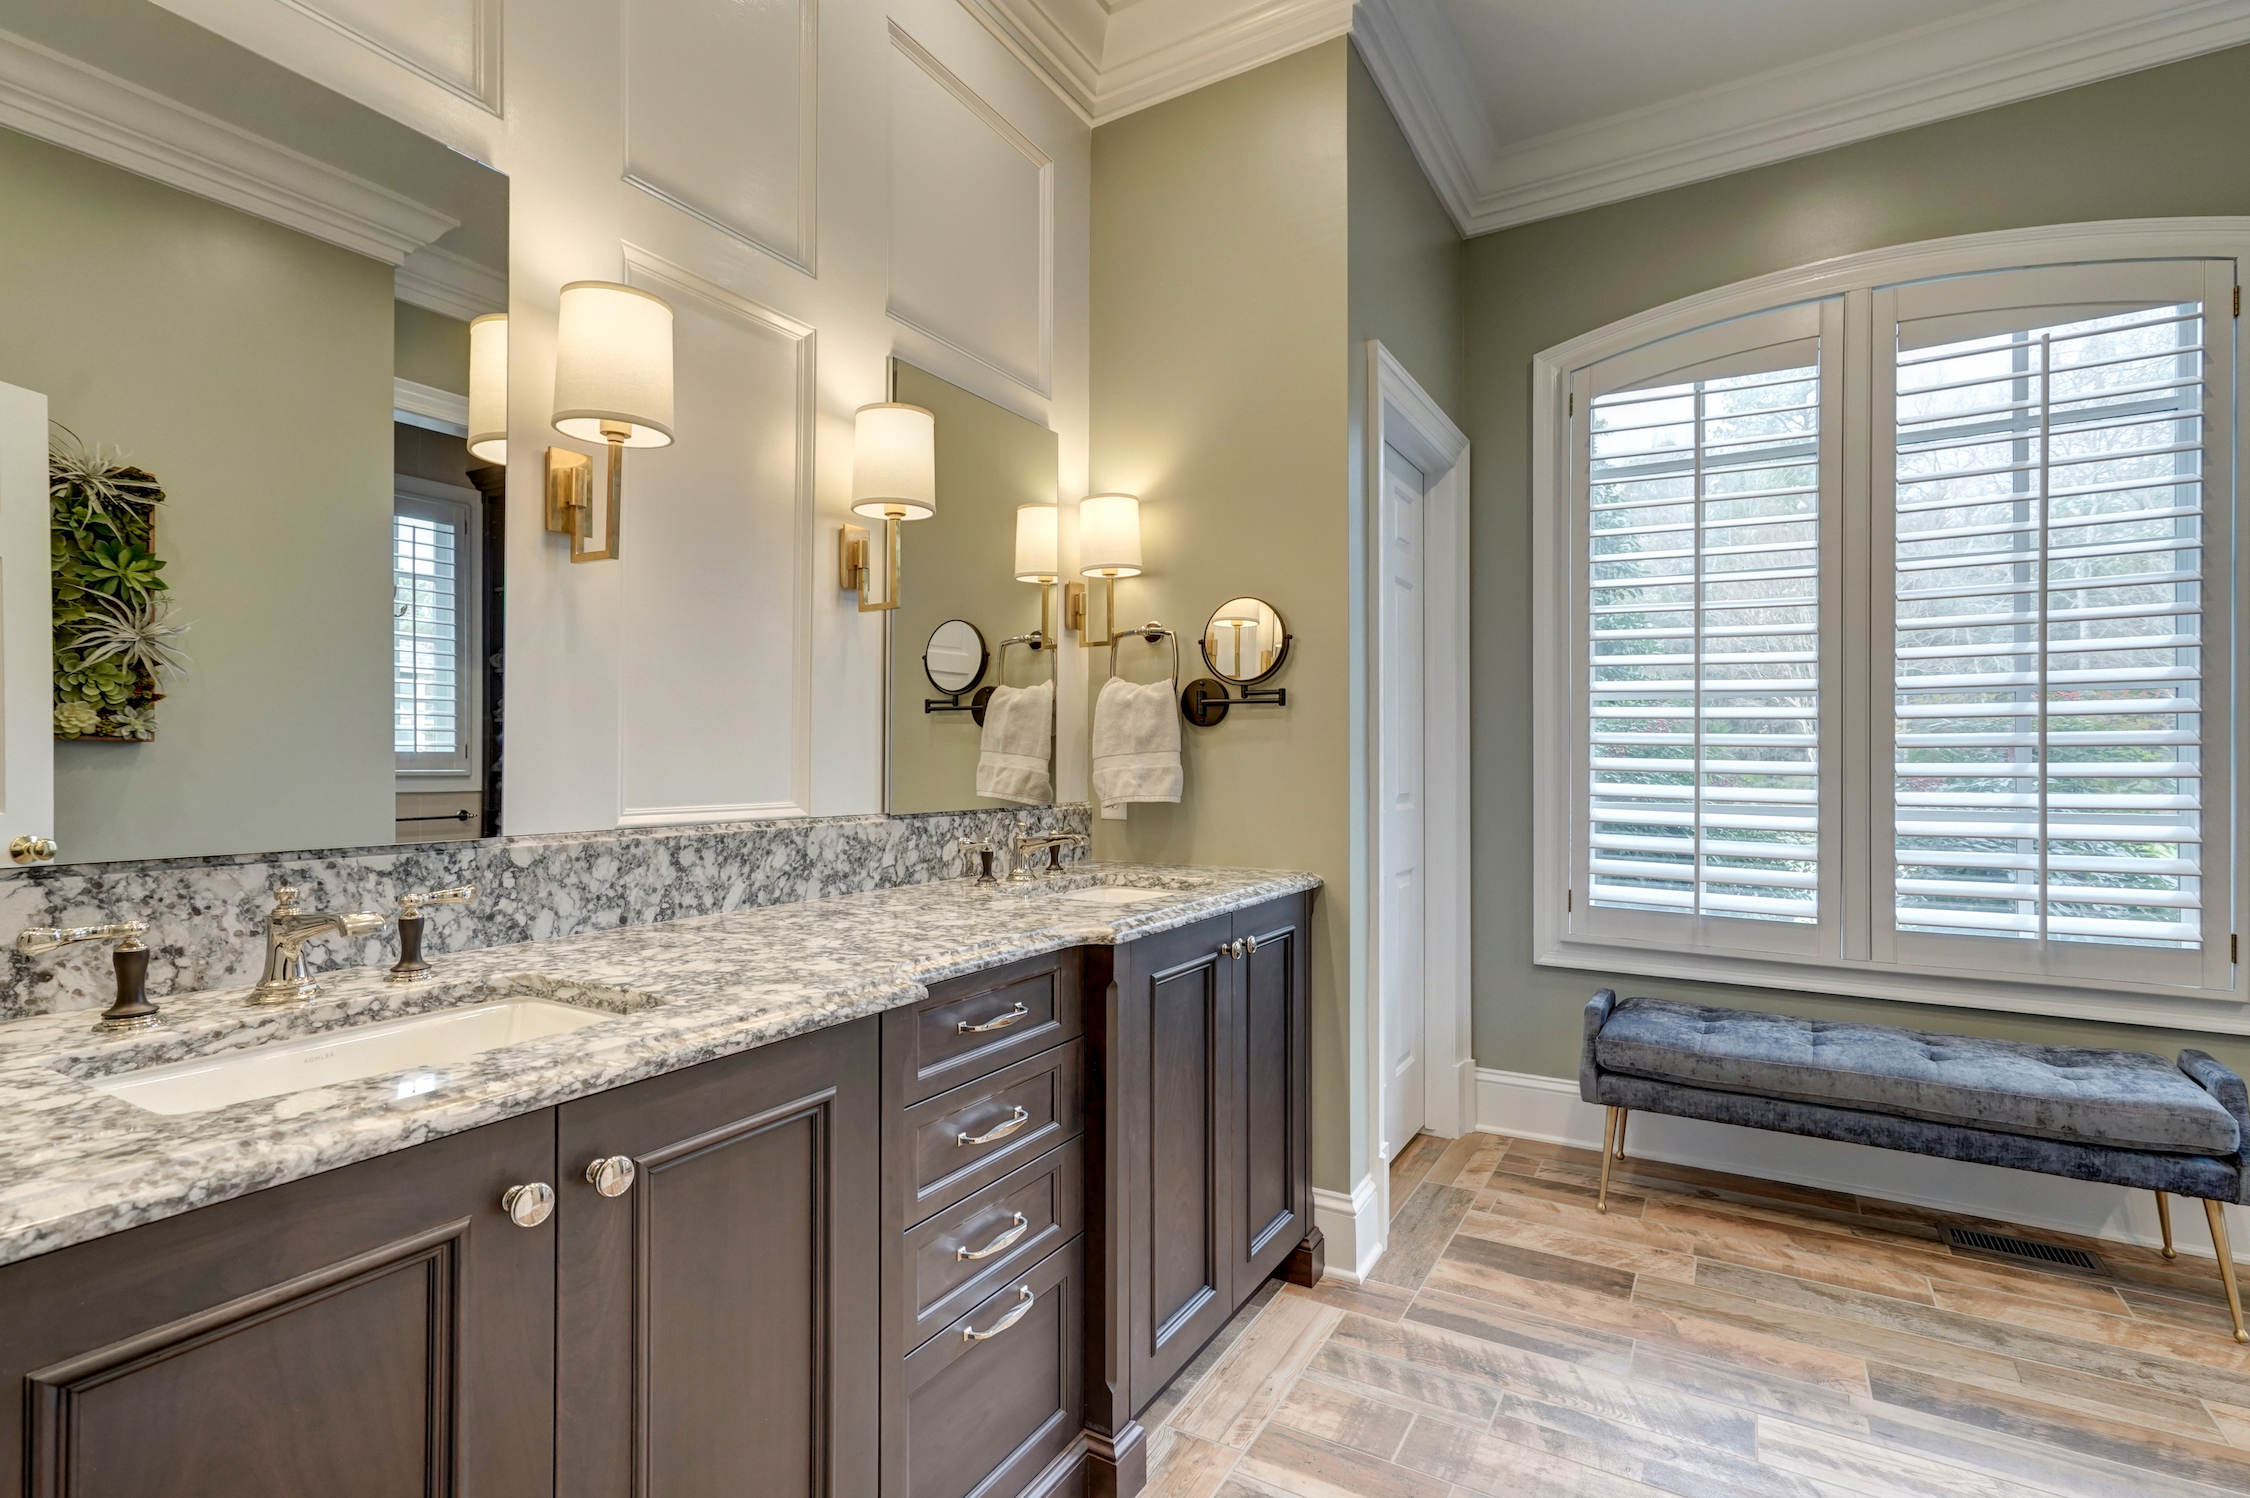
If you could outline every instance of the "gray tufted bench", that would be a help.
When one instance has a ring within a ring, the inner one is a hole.
[[[1580,1077],[1583,1098],[1608,1109],[1598,1208],[1605,1211],[1611,1161],[1623,1158],[1627,1114],[1639,1110],[1823,1138],[2148,1190],[2156,1194],[2166,1257],[2175,1257],[2169,1209],[2171,1193],[2203,1199],[2238,1340],[2249,1343],[2220,1202],[2250,1203],[2243,1151],[2250,1140],[2250,1093],[2241,1077],[2204,1052],[2184,1049],[2175,1064],[2145,1052],[2036,1045],[1874,1025],[1837,1023],[1640,997],[1623,999],[1605,988],[1586,1007]]]

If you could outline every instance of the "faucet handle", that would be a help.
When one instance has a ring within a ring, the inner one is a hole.
[[[974,876],[977,883],[995,883],[993,858],[998,849],[993,840],[962,838],[959,842],[960,850],[965,853],[975,853],[981,855],[981,872]]]
[[[87,941],[114,940],[138,948],[137,938],[150,930],[146,921],[131,920],[100,925],[69,928],[35,927],[20,932],[16,939],[16,949],[25,955],[46,955],[70,945]]]
[[[44,955],[77,943],[91,941],[112,941],[117,943],[111,957],[116,984],[112,1004],[102,1013],[93,1029],[98,1033],[116,1033],[147,1029],[162,1023],[157,1006],[146,998],[146,978],[150,955],[147,946],[138,939],[150,929],[147,921],[131,920],[73,928],[37,927],[20,931],[15,942],[16,950],[26,955]]]
[[[395,985],[421,981],[431,976],[431,966],[422,955],[423,930],[426,918],[422,913],[422,906],[434,904],[466,904],[474,898],[476,891],[474,883],[425,893],[401,894],[398,915],[399,959],[387,972],[386,981]]]
[[[473,900],[477,892],[477,886],[472,883],[425,893],[403,893],[399,900],[399,915],[402,920],[414,917],[422,906],[441,904],[466,904]]]

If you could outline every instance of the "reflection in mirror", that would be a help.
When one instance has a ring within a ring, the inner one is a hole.
[[[1053,503],[1057,494],[1057,436],[1043,426],[910,365],[893,361],[893,399],[929,409],[935,416],[937,516],[901,530],[903,597],[891,620],[891,701],[889,725],[890,810],[898,814],[1052,802],[1054,652],[1040,636],[1042,587],[1018,580],[1018,506]],[[958,690],[940,681],[939,633],[959,624],[979,637],[957,670],[978,665],[978,652],[991,650],[990,666],[972,678],[988,682],[992,694],[981,713],[925,710],[922,675],[948,693]]]
[[[941,624],[931,633],[923,658],[925,672],[934,689],[955,697],[976,685],[983,677],[989,659],[984,638],[974,625],[965,620],[953,619]]]
[[[1229,601],[1213,613],[1204,632],[1201,648],[1207,665],[1215,676],[1237,685],[1262,681],[1279,669],[1285,659],[1291,639],[1277,610],[1259,598],[1241,597]]]
[[[337,848],[497,831],[502,470],[469,455],[471,319],[507,310],[507,182],[492,170],[144,0],[11,0],[6,29],[36,45],[91,109],[130,104],[139,129],[183,143],[179,153],[138,151],[133,130],[81,130],[20,110],[0,132],[0,383],[44,396],[54,448],[55,833],[65,862]],[[103,652],[104,623],[125,619],[164,648]],[[190,173],[196,141],[222,141],[240,173]]]

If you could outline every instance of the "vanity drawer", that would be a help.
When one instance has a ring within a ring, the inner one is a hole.
[[[1078,1234],[1083,1224],[1083,1140],[1073,1139],[905,1233],[900,1247],[893,1322],[898,1350],[911,1349],[982,1300],[1008,1279]]]
[[[901,1166],[896,1186],[904,1225],[911,1226],[966,1198],[1081,1131],[1084,1089],[1081,1041],[1073,1041],[916,1104],[893,1117],[899,1146],[891,1158]]]
[[[997,1291],[904,1359],[901,1407],[904,1480],[891,1491],[901,1498],[960,1498],[979,1493],[1011,1498],[1076,1442],[1083,1420],[1083,1240],[1072,1240],[1025,1273],[1006,1280]]]
[[[1082,957],[1074,948],[932,985],[929,996],[917,1005],[887,1013],[884,1047],[892,1097],[904,1104],[920,1102],[1082,1034]]]

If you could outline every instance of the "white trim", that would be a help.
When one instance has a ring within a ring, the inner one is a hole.
[[[1856,293],[1893,281],[1970,273],[2008,267],[2133,258],[2227,258],[2250,264],[2250,217],[2212,217],[2093,222],[2004,231],[1887,247],[1777,273],[1696,294],[1629,317],[1539,353],[1533,360],[1533,399],[1534,785],[1552,785],[1569,759],[1573,726],[1566,707],[1569,666],[1559,655],[1552,624],[1569,592],[1557,497],[1567,493],[1565,393],[1570,372],[1660,339],[1781,305]],[[1797,961],[1725,957],[1651,944],[1565,938],[1564,880],[1534,879],[1535,963],[1544,966],[1838,993],[1875,998],[2250,1035],[2250,994],[2061,977],[2017,981],[1977,972],[1910,971],[1847,960]],[[1559,870],[1574,839],[1565,808],[1553,796],[1534,796],[1534,867]],[[2232,930],[2246,929],[2250,880],[2235,879]],[[1851,326],[1867,341],[1864,310]],[[2246,425],[2237,389],[2237,431]]]
[[[393,385],[393,420],[455,436],[466,437],[468,432],[468,398],[464,395],[394,376]]]
[[[436,246],[425,246],[410,253],[394,273],[394,298],[463,321],[508,310],[508,283],[506,273]]]
[[[388,61],[497,116],[503,116],[504,34],[504,0],[467,0],[473,16],[471,76],[465,80],[439,72],[371,36],[308,0],[279,0],[283,4],[356,43]]]
[[[459,221],[421,203],[13,34],[0,31],[0,125],[393,265],[455,227]]]
[[[623,794],[625,751],[621,737],[617,750],[619,827],[811,816],[813,773],[813,552],[816,434],[818,411],[817,333],[814,327],[708,279],[648,249],[629,242],[621,245],[626,283],[700,301],[719,312],[750,323],[792,341],[796,350],[792,597],[791,801],[659,808],[626,807]]]
[[[963,5],[1087,124],[1100,125],[1349,32],[1352,0],[1136,0],[1129,6],[1098,0],[962,0]]]
[[[1746,78],[1528,139],[1498,144],[1457,33],[1436,0],[1360,0],[1355,29],[1363,54],[1424,167],[1462,232],[1471,236],[1680,186],[2250,42],[2250,4],[2240,0],[2011,0]]]
[[[1380,720],[1382,522],[1385,450],[1393,446],[1425,473],[1423,606],[1424,676],[1423,702],[1425,927],[1418,941],[1422,952],[1424,1129],[1457,1138],[1472,1119],[1471,912],[1469,661],[1470,445],[1467,437],[1378,339],[1366,343],[1364,548],[1368,605],[1361,660],[1369,716],[1362,796],[1369,872],[1382,869],[1383,738]],[[1367,1139],[1382,1170],[1381,918],[1379,898],[1366,892],[1368,938],[1364,955],[1368,1058]],[[1361,884],[1370,889],[1381,876],[1373,873]]]
[[[1363,1282],[1387,1248],[1388,1221],[1381,1181],[1388,1173],[1381,1169],[1359,1180],[1350,1196],[1316,1187],[1312,1189],[1315,1224],[1325,1239],[1326,1275],[1355,1283]]]
[[[2154,1247],[2162,1244],[2153,1201],[2148,1192],[1978,1164],[1637,1111],[1628,1123],[1628,1156],[1887,1200],[1942,1211]],[[1477,1071],[1478,1131],[1510,1138],[1599,1150],[1605,1109],[1582,1100],[1575,1080],[1491,1069]],[[2199,1222],[2182,1221],[2177,1244],[2183,1254],[2210,1255]],[[2235,1211],[2236,1232],[2242,1232],[2246,1214]]]

